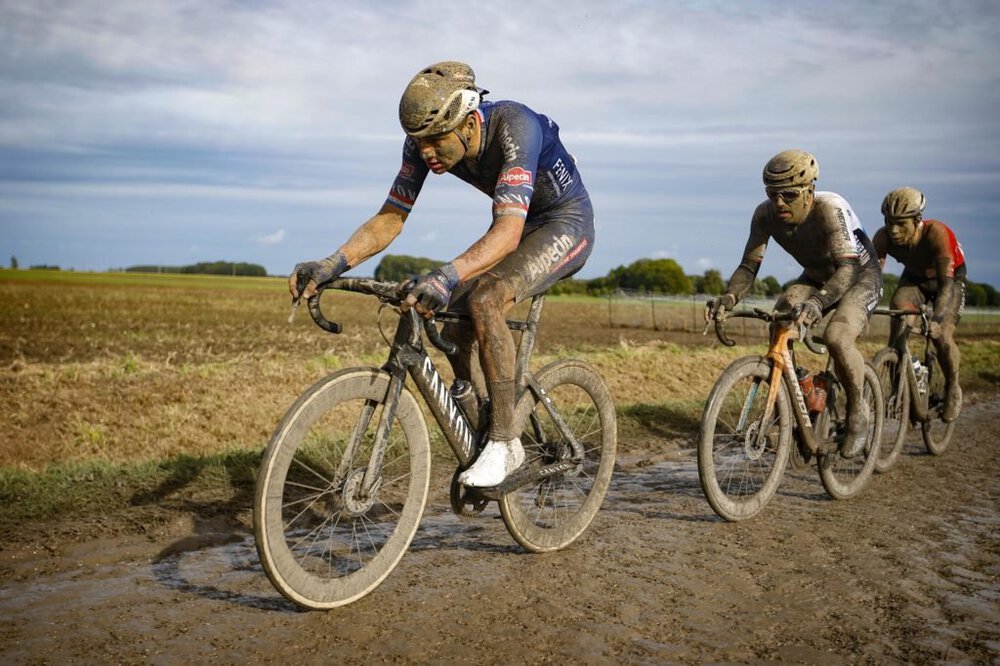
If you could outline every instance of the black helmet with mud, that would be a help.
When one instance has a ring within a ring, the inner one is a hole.
[[[806,187],[812,185],[819,177],[818,163],[810,153],[797,149],[792,149],[780,152],[769,160],[763,169],[763,181],[766,188],[775,189],[790,187]]]
[[[900,219],[911,218],[921,219],[923,210],[926,202],[924,194],[913,187],[902,187],[893,190],[887,194],[882,203],[881,211],[885,219]]]
[[[399,104],[399,117],[402,128],[410,136],[420,138],[444,134],[456,129],[471,112],[477,109],[482,97],[487,92],[475,86],[475,74],[469,65],[454,61],[445,61],[428,66],[415,75],[404,91]]]

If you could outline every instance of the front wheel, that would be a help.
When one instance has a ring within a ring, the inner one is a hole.
[[[885,402],[884,428],[882,434],[882,443],[875,467],[875,471],[881,473],[887,472],[897,461],[905,445],[910,415],[910,389],[905,366],[900,366],[900,355],[896,349],[888,347],[878,352],[873,359],[872,364],[878,377]]]
[[[790,453],[793,414],[787,393],[782,382],[772,387],[770,383],[772,365],[761,357],[751,356],[736,360],[724,371],[710,393],[702,418],[700,437],[697,453],[699,478],[708,502],[716,513],[726,520],[735,521],[751,518],[762,510],[774,495],[780,483]],[[766,416],[766,405],[770,391],[778,391],[771,414]]]
[[[878,459],[884,418],[884,404],[880,380],[875,370],[870,364],[866,364],[863,385],[863,400],[868,409],[869,417],[868,436],[862,453],[849,459],[844,459],[838,451],[818,456],[819,470],[822,483],[828,494],[835,499],[848,499],[856,496],[864,490],[870,482]],[[831,414],[846,415],[846,395],[846,391],[839,390],[835,405],[828,401],[827,408]],[[840,419],[830,418],[831,427]]]
[[[519,399],[515,414],[515,423],[522,424],[520,437],[525,450],[525,466],[538,468],[562,462],[568,467],[503,495],[499,501],[502,517],[509,532],[520,545],[532,552],[547,552],[567,547],[586,530],[598,511],[609,488],[616,455],[617,429],[614,405],[607,387],[595,369],[580,360],[559,360],[542,368],[534,377],[542,392],[538,394],[529,387]],[[574,464],[569,439],[575,439],[583,448],[584,457]],[[551,400],[548,409],[543,401],[543,394]]]
[[[926,400],[927,420],[922,423],[922,435],[927,451],[933,455],[938,456],[942,455],[949,445],[955,426],[955,422],[945,423],[941,418],[945,400],[945,381],[941,366],[935,360],[928,358],[925,362],[929,373],[928,380],[928,387],[924,399]]]
[[[347,604],[372,591],[391,573],[406,551],[418,527],[428,494],[430,471],[430,451],[427,427],[417,401],[407,389],[402,390],[375,479],[365,478],[375,450],[376,432],[386,415],[385,402],[390,381],[388,374],[375,369],[357,368],[338,372],[313,385],[293,404],[277,428],[263,456],[257,480],[253,519],[257,551],[266,574],[278,591],[295,603],[310,609],[328,609]]]

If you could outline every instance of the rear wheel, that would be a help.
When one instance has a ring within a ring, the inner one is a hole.
[[[819,455],[819,470],[822,483],[829,495],[836,499],[849,499],[861,493],[869,484],[878,458],[884,418],[884,404],[880,381],[874,369],[866,363],[863,387],[863,400],[868,409],[869,417],[868,436],[862,454],[846,459],[838,452]],[[820,436],[829,435],[835,427],[843,425],[843,419],[846,414],[846,392],[840,387],[833,405],[828,399],[827,410],[831,417],[828,422],[827,432],[818,432]]]
[[[607,387],[596,370],[584,362],[576,360],[559,360],[543,368],[535,375],[535,380],[559,417],[553,418],[540,396],[530,389],[519,398],[514,423],[521,423],[521,441],[525,451],[525,467],[531,468],[566,462],[568,468],[507,493],[500,498],[499,505],[507,529],[518,543],[531,552],[548,552],[566,547],[583,534],[597,513],[609,488],[616,455],[617,429],[614,405]],[[569,436],[583,447],[584,458],[573,465]]]
[[[716,513],[726,520],[735,521],[751,518],[763,509],[776,492],[789,457],[792,435],[792,416],[790,402],[783,383],[773,388],[770,383],[771,364],[760,357],[750,356],[736,360],[724,371],[710,393],[702,418],[698,448],[698,464],[699,478],[708,502]],[[774,407],[765,421],[766,404],[770,390],[778,390]]]
[[[905,445],[910,415],[910,404],[909,383],[905,374],[906,368],[900,366],[900,356],[897,350],[887,347],[876,354],[872,362],[879,381],[885,402],[885,413],[881,444],[875,467],[876,472],[884,473],[889,470],[897,461]]]
[[[254,531],[258,553],[267,577],[286,598],[306,608],[327,609],[347,604],[372,591],[391,573],[406,551],[418,527],[428,493],[430,470],[430,451],[427,427],[415,397],[405,388],[401,392],[377,477],[372,484],[365,483],[366,470],[373,453],[376,432],[384,416],[384,403],[389,385],[389,374],[375,369],[358,368],[341,371],[311,386],[289,409],[266,448],[258,475],[254,505]]]
[[[941,418],[945,400],[945,382],[941,366],[933,359],[927,358],[925,364],[929,372],[926,400],[928,419],[922,423],[922,434],[925,445],[929,453],[938,456],[943,454],[949,445],[955,426],[955,422],[945,423]]]

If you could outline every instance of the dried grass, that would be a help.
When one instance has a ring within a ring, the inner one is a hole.
[[[345,324],[345,333],[334,337],[320,332],[303,314],[291,325],[287,324],[288,297],[281,282],[258,281],[249,286],[236,280],[203,279],[189,283],[109,277],[103,280],[76,279],[71,275],[55,280],[6,280],[0,275],[0,467],[34,471],[65,462],[159,460],[183,455],[204,456],[239,449],[262,449],[288,405],[312,382],[340,367],[381,365],[387,347],[375,323],[376,301],[362,296],[338,293],[335,318]],[[622,417],[623,438],[692,432],[704,400],[721,369],[738,355],[763,352],[764,340],[755,337],[753,347],[724,348],[702,335],[674,335],[681,344],[663,341],[664,332],[629,331],[629,339],[600,321],[603,302],[550,299],[543,320],[534,367],[563,356],[581,357],[596,366],[605,377]],[[976,363],[987,381],[996,381],[1000,344],[987,340],[966,349],[967,363]],[[869,357],[878,345],[873,342],[865,347]]]

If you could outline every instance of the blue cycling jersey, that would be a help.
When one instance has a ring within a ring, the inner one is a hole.
[[[482,102],[477,112],[482,124],[480,151],[471,168],[465,160],[453,167],[450,172],[493,198],[493,218],[512,215],[524,218],[528,228],[542,224],[550,217],[546,214],[565,205],[575,206],[589,198],[577,171],[575,162],[560,141],[558,125],[549,118],[513,101]],[[402,165],[390,190],[387,202],[409,213],[430,170],[420,157],[415,140],[408,136],[403,145]]]

